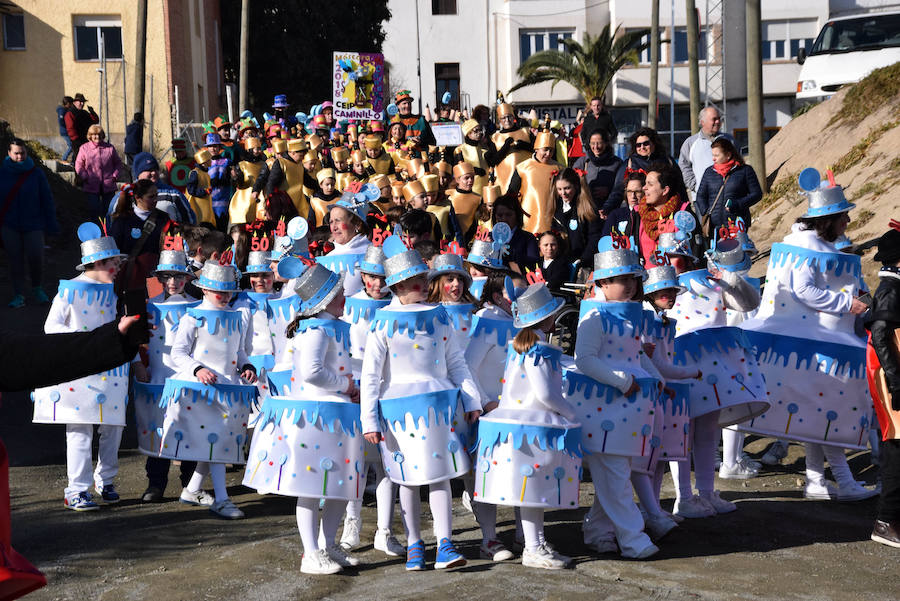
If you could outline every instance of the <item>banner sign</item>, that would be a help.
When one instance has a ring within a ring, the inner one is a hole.
[[[376,53],[334,52],[333,57],[333,111],[335,119],[379,120],[383,118],[384,102],[383,80],[384,66],[384,54]]]
[[[463,136],[460,124],[456,123],[431,123],[430,125],[436,141],[436,146],[460,146],[463,142]]]

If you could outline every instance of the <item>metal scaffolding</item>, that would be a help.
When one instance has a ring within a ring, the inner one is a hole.
[[[707,48],[705,64],[704,105],[716,107],[720,112],[724,122],[727,105],[725,67],[726,62],[725,49],[725,0],[706,0],[705,28]]]

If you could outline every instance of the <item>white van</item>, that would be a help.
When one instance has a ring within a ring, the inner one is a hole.
[[[801,99],[819,98],[833,94],[843,85],[857,82],[874,70],[900,61],[900,11],[875,13],[831,19],[826,23],[808,52],[801,48],[797,58],[802,67],[797,86],[796,98]]]

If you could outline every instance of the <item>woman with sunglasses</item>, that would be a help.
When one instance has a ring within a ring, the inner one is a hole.
[[[677,181],[674,188],[682,199],[688,199],[680,171],[674,158],[669,155],[665,146],[655,129],[644,127],[634,133],[630,138],[631,152],[620,167],[615,179],[613,188],[601,209],[604,215],[608,215],[622,205],[625,195],[625,185],[629,174],[634,172],[649,173],[651,164],[662,163],[674,168],[677,176]]]

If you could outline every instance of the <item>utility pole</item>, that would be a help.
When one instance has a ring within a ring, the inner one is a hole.
[[[700,109],[700,95],[698,53],[699,30],[698,17],[694,0],[686,0],[685,4],[686,8],[687,41],[689,68],[690,102],[690,117],[692,134],[699,132],[699,123],[697,119]]]
[[[761,19],[760,0],[746,0],[747,92],[748,116],[748,136],[750,164],[755,171],[763,192],[767,192],[767,175],[765,161],[764,126],[763,113],[763,92],[761,50]]]
[[[648,106],[648,115],[647,126],[656,130],[656,126],[658,95],[658,89],[659,45],[659,0],[651,0],[652,11],[651,16],[650,51],[650,76]]]
[[[247,95],[248,85],[248,73],[247,69],[248,49],[249,27],[249,0],[242,0],[241,13],[240,49],[239,66],[239,102],[238,113],[248,109],[249,100]]]
[[[136,50],[134,76],[134,111],[144,113],[145,91],[145,77],[146,37],[147,14],[148,10],[147,0],[138,0],[136,30]]]

